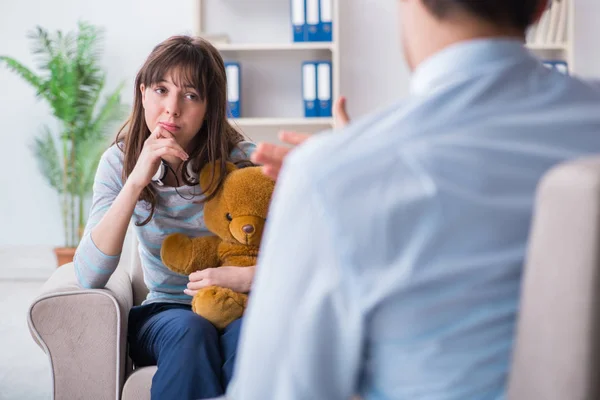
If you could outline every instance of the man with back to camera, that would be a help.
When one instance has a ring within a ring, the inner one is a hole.
[[[287,157],[276,188],[239,349],[235,375],[227,396],[233,400],[294,399],[348,399],[355,393],[366,399],[504,399],[511,358],[523,263],[536,186],[543,174],[559,163],[600,151],[600,91],[584,82],[546,68],[523,47],[526,28],[540,17],[547,5],[545,0],[398,0],[405,58],[413,73],[409,97],[381,112],[353,122],[340,133],[320,135],[304,143]],[[253,158],[264,165],[266,174],[277,176],[286,149],[262,143]],[[292,134],[290,141],[300,143],[304,137]]]

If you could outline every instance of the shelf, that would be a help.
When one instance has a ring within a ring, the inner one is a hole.
[[[340,98],[341,53],[340,40],[342,36],[340,12],[340,0],[331,0],[332,41],[316,41],[294,42],[290,21],[289,1],[270,0],[265,2],[241,1],[245,6],[233,10],[229,1],[193,0],[196,5],[194,31],[196,35],[209,41],[220,53],[224,61],[237,62],[241,64],[241,75],[239,91],[242,95],[242,103],[250,103],[246,115],[242,112],[243,118],[229,118],[231,125],[242,133],[256,137],[262,135],[273,140],[273,132],[280,130],[295,130],[310,133],[333,128],[335,124],[332,117],[312,118],[304,118],[302,95],[302,75],[301,64],[308,61],[326,61],[331,63],[331,99]],[[257,31],[256,27],[264,27]]]
[[[215,44],[216,48],[221,51],[292,51],[315,50],[327,50],[331,51],[334,47],[334,43],[330,42],[300,42],[296,43],[246,43]]]
[[[532,50],[540,50],[559,51],[564,51],[568,50],[568,44],[564,43],[562,44],[526,44],[526,47]]]
[[[333,118],[235,118],[230,120],[233,125],[243,126],[247,127],[254,126],[260,127],[261,126],[270,126],[275,127],[279,126],[284,127],[318,126],[331,126],[333,123]]]

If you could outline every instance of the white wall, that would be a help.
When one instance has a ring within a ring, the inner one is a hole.
[[[596,0],[575,0],[576,9],[575,14],[575,61],[577,74],[583,77],[595,79],[600,79],[600,52],[598,52],[598,40],[600,33],[600,27],[599,23],[600,15],[600,1]]]
[[[0,54],[6,54],[33,65],[26,33],[38,24],[50,29],[73,30],[78,19],[84,19],[107,28],[104,63],[108,74],[108,87],[112,88],[120,81],[126,81],[125,100],[131,104],[132,82],[136,71],[154,45],[172,34],[193,32],[195,0],[107,0],[94,2],[75,0],[28,0],[5,3],[0,6]],[[61,243],[62,233],[57,196],[41,178],[29,147],[42,124],[53,122],[44,103],[34,101],[34,91],[7,69],[0,68],[0,141],[4,150],[0,176],[0,250],[12,246],[40,246],[50,248]],[[396,1],[341,0],[342,64],[341,91],[348,97],[350,114],[358,116],[388,104],[407,93],[409,75],[401,57],[396,22]],[[597,20],[600,15],[600,2],[596,0],[577,0],[576,33],[576,59],[578,72],[587,77],[600,77],[600,56],[593,43],[600,29]],[[232,37],[249,27],[263,37],[273,34],[268,25],[257,24],[252,18],[243,18],[234,26],[227,26],[217,14],[208,21],[213,28],[222,25],[221,31],[233,31]],[[205,0],[209,3],[218,1],[225,9],[239,5],[247,8],[247,0]],[[285,0],[263,0],[251,2],[264,7],[266,3]],[[386,64],[381,61],[382,53],[386,58]],[[252,7],[243,13],[252,13]]]

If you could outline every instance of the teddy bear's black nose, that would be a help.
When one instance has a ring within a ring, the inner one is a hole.
[[[242,229],[246,234],[250,234],[254,232],[254,228],[253,225],[247,224],[242,227]]]

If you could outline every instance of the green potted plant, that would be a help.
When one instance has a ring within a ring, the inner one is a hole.
[[[61,197],[62,218],[64,233],[64,241],[61,246],[54,249],[59,266],[72,260],[76,248],[82,236],[86,221],[86,202],[90,197],[95,173],[100,157],[109,144],[109,138],[115,127],[113,123],[124,120],[126,109],[120,98],[123,83],[101,99],[105,84],[106,75],[99,64],[102,52],[101,43],[103,30],[88,23],[80,22],[76,31],[63,34],[61,30],[51,33],[39,26],[27,36],[33,41],[33,52],[39,62],[39,74],[13,58],[0,54],[0,62],[21,77],[35,89],[37,97],[47,102],[59,124],[59,132],[54,132],[47,126],[43,126],[43,132],[35,138],[32,149],[42,174],[49,184]]]

